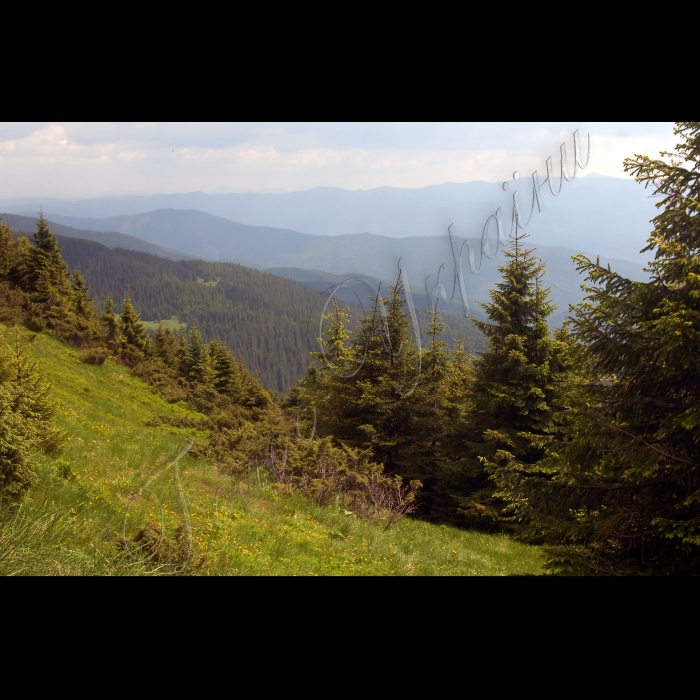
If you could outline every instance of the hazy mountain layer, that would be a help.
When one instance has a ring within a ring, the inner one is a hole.
[[[531,174],[522,173],[522,177],[505,192],[499,183],[476,182],[448,183],[415,189],[386,187],[355,191],[323,187],[285,194],[205,194],[201,192],[167,195],[106,197],[74,201],[47,199],[0,200],[0,208],[13,213],[38,212],[40,206],[57,221],[76,226],[82,225],[56,217],[102,218],[144,213],[158,209],[194,209],[244,224],[295,230],[307,234],[334,236],[367,232],[392,237],[445,235],[448,225],[454,224],[453,232],[462,237],[479,237],[487,218],[501,206],[505,223],[509,224],[514,192],[518,192],[524,216],[529,212],[532,199]],[[655,215],[654,203],[643,188],[630,179],[579,176],[571,182],[564,182],[559,195],[554,197],[546,185],[541,191],[542,212],[536,213],[528,228],[534,243],[589,251],[609,257],[639,261],[639,252],[644,246],[650,230],[649,220]]]

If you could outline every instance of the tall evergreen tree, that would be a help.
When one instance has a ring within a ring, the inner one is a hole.
[[[114,302],[110,295],[105,301],[105,307],[104,311],[100,316],[100,321],[102,325],[106,344],[108,349],[115,355],[119,352],[122,344],[122,339],[119,321],[114,312]]]
[[[214,388],[220,393],[230,396],[234,400],[238,401],[242,400],[244,393],[244,388],[241,374],[241,370],[232,354],[231,354],[223,343],[216,341],[209,342],[209,349],[210,363]]]
[[[209,354],[206,345],[202,342],[200,333],[196,326],[191,329],[189,336],[189,342],[181,363],[181,373],[184,378],[191,382],[198,384],[210,384],[212,377],[212,372]]]
[[[153,351],[155,355],[161,359],[166,366],[170,367],[175,364],[175,338],[170,328],[165,326],[161,323],[159,323],[154,335]]]
[[[550,334],[547,319],[555,307],[549,300],[549,290],[543,287],[545,264],[532,255],[533,251],[522,246],[525,235],[517,231],[505,252],[506,263],[499,267],[502,279],[490,293],[490,301],[482,304],[489,321],[473,321],[488,339],[488,350],[474,362],[473,407],[469,420],[472,448],[482,467],[472,469],[471,481],[476,495],[463,504],[477,522],[481,518],[484,525],[495,525],[500,517],[498,513],[505,501],[511,503],[506,510],[513,511],[512,481],[517,481],[521,473],[537,469],[555,430],[554,416],[560,396],[564,370],[564,345]],[[494,494],[494,480],[499,490]]]
[[[463,352],[454,357],[445,352],[441,314],[435,309],[429,314],[428,347],[419,352],[404,292],[403,282],[400,278],[389,290],[388,299],[377,298],[370,313],[362,319],[355,334],[348,331],[348,314],[335,303],[333,310],[326,316],[326,331],[322,340],[325,347],[325,360],[321,352],[315,355],[322,363],[320,369],[312,367],[306,379],[301,383],[297,401],[316,406],[318,435],[331,436],[349,446],[371,450],[376,461],[383,464],[387,473],[401,476],[404,480],[422,482],[423,488],[418,495],[422,517],[439,520],[452,520],[456,504],[453,492],[453,470],[459,471],[458,458],[445,444],[448,430],[447,412],[455,407],[450,402],[461,392],[464,397],[465,377],[470,373],[464,362]]]
[[[550,566],[559,572],[615,574],[700,574],[700,365],[697,360],[700,334],[700,123],[679,122],[675,131],[681,140],[668,161],[640,156],[625,161],[625,168],[661,198],[656,207],[661,208],[645,251],[655,251],[649,282],[633,282],[579,255],[575,259],[589,281],[586,301],[578,306],[571,327],[582,377],[572,392],[573,406],[565,425],[565,438],[547,461],[549,478],[522,483],[523,505],[550,542]]]
[[[0,281],[4,281],[8,280],[10,271],[16,263],[16,252],[12,233],[9,225],[5,221],[0,221]]]
[[[121,337],[121,341],[122,351],[128,352],[134,350],[144,354],[149,343],[148,335],[141,321],[138,313],[131,302],[131,299],[127,297],[123,300],[122,307],[122,312],[119,319],[119,330]]]
[[[58,302],[68,289],[68,266],[63,260],[56,236],[51,231],[48,223],[41,213],[37,223],[37,230],[33,235],[34,245],[29,251],[28,259],[29,279],[33,301],[44,304]]]
[[[0,321],[10,325],[18,322],[22,316],[21,308],[26,305],[26,296],[23,290],[24,285],[18,284],[24,276],[25,254],[29,247],[25,239],[15,240],[9,225],[4,222],[0,221]]]
[[[318,405],[318,426],[321,434],[331,435],[349,445],[365,448],[372,447],[380,460],[386,457],[387,461],[396,457],[398,445],[410,424],[410,401],[405,400],[416,377],[416,348],[409,329],[409,323],[402,298],[403,284],[400,279],[394,287],[390,286],[388,299],[376,298],[371,312],[361,320],[355,333],[348,331],[349,315],[345,309],[341,311],[334,299],[334,310],[325,316],[325,336],[321,339],[326,353],[314,353],[321,366],[302,383],[301,399],[306,403]],[[386,317],[381,309],[386,307]]]
[[[71,275],[73,286],[74,305],[76,313],[86,319],[91,318],[94,314],[94,309],[85,280],[80,271],[73,271]]]

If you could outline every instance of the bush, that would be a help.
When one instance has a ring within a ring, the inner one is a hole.
[[[419,508],[415,497],[422,484],[414,480],[405,486],[400,476],[390,477],[384,474],[383,465],[371,461],[371,452],[333,445],[331,437],[310,440],[288,438],[273,424],[244,422],[240,427],[227,428],[213,433],[207,447],[198,449],[197,455],[217,462],[221,470],[243,478],[251,467],[254,473],[263,472],[284,491],[300,491],[323,506],[332,505],[342,508],[350,515],[372,520],[383,520],[387,528]]]
[[[348,515],[355,515],[364,519],[384,521],[387,528],[419,508],[415,497],[422,484],[417,480],[404,485],[401,476],[388,476],[383,473],[383,465],[371,461],[371,451],[352,449],[344,445],[336,447],[331,444],[333,440],[329,437],[321,440],[296,440],[290,443],[285,458],[281,452],[267,456],[266,465],[271,475],[279,482],[312,497],[321,505],[335,505],[344,509]]]
[[[81,362],[92,365],[102,365],[109,356],[109,352],[103,347],[92,347],[80,352],[79,358]]]

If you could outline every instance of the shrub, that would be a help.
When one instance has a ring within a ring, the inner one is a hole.
[[[110,355],[106,348],[102,347],[91,347],[81,352],[79,356],[81,362],[92,365],[102,365]]]
[[[383,520],[387,528],[419,508],[415,497],[422,484],[414,480],[405,486],[400,476],[385,476],[382,465],[371,461],[372,451],[349,448],[341,443],[341,447],[334,447],[330,437],[320,440],[297,440],[289,444],[287,452],[271,453],[265,461],[269,472],[276,480],[312,497],[321,505],[335,505],[344,509],[347,513],[370,520]]]
[[[200,456],[216,461],[221,469],[235,476],[244,477],[253,464],[253,479],[259,479],[259,472],[266,473],[268,480],[275,481],[282,490],[303,492],[321,505],[333,505],[344,508],[348,514],[371,520],[383,520],[388,527],[419,508],[415,497],[422,484],[417,480],[405,485],[400,476],[386,476],[382,465],[371,460],[372,452],[334,445],[331,437],[309,441],[302,439],[289,439],[273,424],[254,424],[246,422],[240,426],[220,430],[213,434],[207,447],[199,451]]]

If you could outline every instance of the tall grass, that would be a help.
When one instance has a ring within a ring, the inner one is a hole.
[[[100,543],[94,532],[86,528],[83,520],[74,510],[57,506],[49,500],[35,504],[26,500],[18,506],[6,510],[0,514],[0,576],[53,575],[136,575],[160,573],[159,569],[150,569],[138,564],[134,565],[119,556],[105,544]]]

